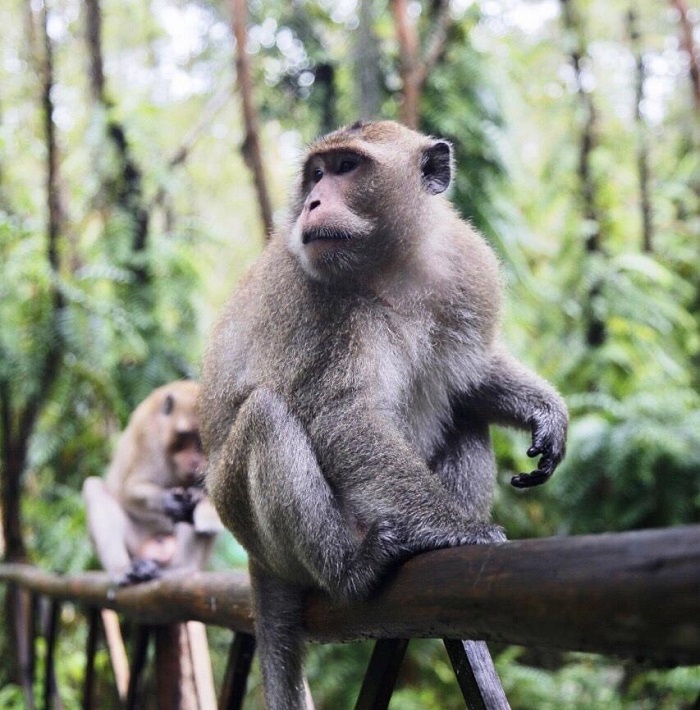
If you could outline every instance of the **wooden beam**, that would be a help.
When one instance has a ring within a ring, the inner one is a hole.
[[[486,546],[453,548],[422,554],[408,561],[385,585],[380,595],[365,603],[341,605],[317,593],[309,598],[304,612],[308,639],[324,642],[341,642],[367,638],[462,638],[639,657],[676,664],[700,664],[700,525],[660,530],[518,541]],[[87,573],[62,577],[21,564],[0,564],[0,581],[14,582],[38,593],[116,609],[132,618],[159,624],[191,619],[252,633],[253,619],[247,575],[240,573],[202,573],[176,576],[128,588],[114,588],[105,573]]]

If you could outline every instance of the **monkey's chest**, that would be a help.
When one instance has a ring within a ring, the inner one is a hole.
[[[410,323],[393,321],[391,327],[378,331],[374,347],[377,404],[384,411],[390,412],[395,421],[426,460],[432,456],[443,440],[446,430],[452,419],[455,395],[464,391],[477,376],[478,365],[469,343],[458,333],[436,327],[419,328]]]

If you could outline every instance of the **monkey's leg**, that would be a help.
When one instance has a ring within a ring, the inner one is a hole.
[[[390,417],[354,397],[341,402],[335,402],[314,419],[312,426],[312,439],[319,452],[326,452],[321,464],[350,512],[358,518],[360,528],[371,526],[381,527],[386,524],[396,537],[403,558],[415,553],[452,546],[499,541],[503,539],[500,529],[486,522],[484,516],[472,514],[434,472]],[[486,471],[492,471],[493,462]]]
[[[295,581],[301,586],[317,586],[337,597],[363,597],[370,593],[390,566],[410,552],[405,545],[407,535],[401,523],[387,515],[379,522],[371,521],[363,537],[351,533],[351,525],[334,492],[319,467],[314,449],[305,430],[280,397],[265,388],[258,388],[249,397],[241,408],[228,437],[225,458],[210,470],[208,486],[223,520],[255,558],[280,577]]]
[[[210,558],[216,538],[216,533],[205,532],[201,533],[196,531],[193,525],[185,523],[178,523],[175,527],[176,548],[173,556],[168,565],[169,569],[198,571],[203,569]]]
[[[119,503],[108,490],[103,480],[97,477],[89,477],[83,482],[82,495],[86,508],[88,528],[99,560],[105,570],[113,576],[121,576],[131,567],[131,561],[126,544],[129,521]]]

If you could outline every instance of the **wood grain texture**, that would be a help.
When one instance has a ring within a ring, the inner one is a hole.
[[[454,548],[419,555],[406,563],[370,602],[340,605],[319,594],[310,595],[305,610],[305,625],[310,641],[342,642],[366,638],[464,638],[647,658],[670,664],[700,663],[700,525],[649,531],[520,541],[488,546]],[[105,573],[87,573],[63,577],[20,564],[0,564],[0,581],[14,582],[42,594],[118,610],[134,618],[157,624],[193,619],[250,633],[254,627],[247,575],[239,573],[201,573],[177,576],[125,589],[114,589]]]

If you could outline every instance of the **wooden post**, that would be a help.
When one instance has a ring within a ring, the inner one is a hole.
[[[240,710],[243,705],[247,681],[255,650],[255,638],[252,634],[244,633],[235,633],[230,647],[225,675],[219,702],[219,710]]]
[[[48,627],[45,634],[46,644],[45,673],[44,684],[44,704],[45,710],[53,710],[61,707],[60,699],[58,695],[54,664],[59,619],[61,606],[59,601],[51,600],[49,609]]]
[[[100,619],[100,613],[98,609],[94,607],[89,609],[87,613],[88,633],[86,644],[86,655],[82,706],[83,710],[91,710],[94,692],[95,676],[94,672],[95,666],[95,657],[97,649]]]
[[[116,612],[110,609],[102,609],[100,614],[111,663],[113,670],[118,696],[121,702],[125,703],[127,698],[130,681],[130,674],[128,660],[119,624],[119,620]]]
[[[354,710],[387,710],[400,668],[408,646],[408,639],[387,639],[377,641],[374,648],[363,682],[356,705]]]
[[[16,585],[12,584],[8,590],[9,605],[14,613],[13,624],[15,635],[15,639],[20,676],[26,706],[28,710],[34,710],[35,702],[33,689],[34,673],[34,647],[36,608],[35,600],[37,595],[31,595],[31,602],[27,591]]]
[[[444,639],[444,643],[466,703],[469,710],[511,710],[508,702],[496,671],[486,643],[482,641],[463,641],[451,639]]]
[[[156,643],[156,681],[160,710],[210,710],[216,707],[216,699],[205,627],[197,621],[156,627]]]
[[[132,660],[130,668],[130,675],[126,703],[127,710],[138,710],[139,704],[138,700],[140,682],[143,670],[146,662],[149,642],[151,633],[151,627],[145,625],[141,625],[136,628],[136,637],[134,641],[134,648],[132,654]]]

